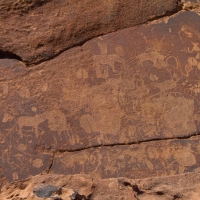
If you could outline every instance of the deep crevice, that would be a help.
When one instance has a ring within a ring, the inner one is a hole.
[[[20,61],[24,62],[23,61],[22,58],[16,54],[13,53],[8,51],[4,51],[0,50],[0,59],[14,59]]]
[[[133,184],[135,185],[132,185],[133,190],[138,194],[136,195],[140,195],[144,193],[144,192],[140,190],[137,184]]]
[[[123,185],[127,187],[128,186],[132,187],[132,186],[128,181],[127,183],[126,181],[122,183]]]
[[[112,33],[113,32],[109,32],[109,33],[104,34],[106,33],[104,33],[97,35],[98,36],[88,38],[74,44],[73,44],[70,46],[61,50],[57,53],[56,53],[52,56],[51,56],[46,59],[37,61],[38,62],[31,62],[33,61],[27,62],[29,61],[23,61],[25,62],[27,67],[33,67],[40,64],[44,62],[47,62],[54,59],[66,51],[70,50],[70,49],[83,46],[85,43],[97,37],[100,37],[107,34]]]
[[[138,193],[136,194],[139,195],[140,195],[144,193],[142,190],[140,190],[137,184],[132,185],[132,184],[126,181],[121,183],[123,184],[123,185],[127,187],[128,186],[132,188],[134,192]]]
[[[156,194],[160,196],[164,195],[164,192],[160,191],[157,191]]]

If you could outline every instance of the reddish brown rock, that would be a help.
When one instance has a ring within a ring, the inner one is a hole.
[[[123,199],[128,200],[172,200],[176,199],[183,200],[200,200],[200,193],[199,189],[200,185],[200,178],[199,173],[190,173],[176,176],[162,177],[158,178],[144,179],[130,179],[121,177],[113,179],[101,179],[93,176],[79,175],[70,176],[56,175],[40,175],[30,178],[26,180],[4,185],[1,191],[0,198],[6,200],[27,200],[37,200],[42,199],[33,194],[33,190],[38,187],[42,184],[51,185],[55,187],[61,188],[61,192],[57,194],[53,194],[55,198],[63,200],[72,200],[75,195],[75,199],[102,200],[102,199],[107,200],[119,200]],[[44,198],[49,200],[51,198]]]
[[[9,52],[18,55],[18,59],[22,59],[28,65],[44,61],[54,57],[65,50],[81,44],[91,38],[120,29],[143,23],[156,17],[162,16],[171,13],[177,12],[179,8],[176,0],[140,0],[135,1],[131,0],[100,0],[96,1],[90,0],[72,0],[68,1],[64,0],[17,0],[2,0],[0,3],[0,26],[3,27],[0,31],[0,54],[3,54],[8,57],[10,56]]]
[[[52,60],[43,63],[34,67],[28,68],[19,60],[0,59],[0,155],[0,176],[9,180],[21,179],[44,172],[51,172],[65,174],[91,173],[105,178],[123,176],[134,178],[140,178],[179,174],[187,172],[199,172],[200,163],[199,144],[200,118],[200,37],[199,16],[197,12],[182,11],[171,17],[146,25],[126,29],[93,39],[82,46],[74,48],[64,52]],[[48,5],[54,1],[44,5]]]
[[[181,4],[183,5],[182,8],[186,10],[197,8],[199,8],[200,6],[200,1],[198,0],[189,0],[191,1],[185,0],[181,0]]]
[[[103,178],[124,177],[135,178],[160,177],[167,176],[189,172],[200,172],[200,137],[195,137],[185,140],[174,140],[146,142],[132,145],[120,145],[106,147],[102,147],[86,149],[81,151],[69,152],[55,154],[54,161],[52,168],[52,172],[55,173],[67,174],[67,175],[79,173],[97,175]]]

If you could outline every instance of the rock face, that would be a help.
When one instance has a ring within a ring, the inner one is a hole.
[[[81,47],[74,48],[63,53],[52,60],[28,69],[21,61],[5,59],[1,60],[1,86],[0,106],[2,111],[0,115],[1,137],[1,175],[10,180],[20,179],[46,171],[65,174],[93,173],[103,178],[123,176],[133,178],[142,178],[156,176],[171,175],[194,171],[198,171],[200,166],[199,140],[200,118],[200,84],[199,80],[200,74],[200,51],[199,40],[200,26],[197,26],[200,17],[196,12],[183,11],[171,17],[159,22],[126,29],[94,39],[86,43]]]
[[[5,57],[9,51],[17,55],[19,59],[21,59],[28,65],[44,61],[54,57],[59,53],[76,45],[80,45],[88,39],[120,29],[143,23],[156,17],[162,16],[168,13],[176,12],[179,8],[176,0],[134,0],[100,0],[96,1],[90,0],[20,0],[1,0],[0,5],[0,26],[4,28],[0,30],[0,50],[4,52]]]
[[[0,23],[7,22],[5,29],[0,30],[0,172],[0,188],[10,181],[19,181],[2,189],[2,199],[34,199],[46,197],[53,199],[119,199],[123,197],[127,199],[194,199],[200,195],[197,189],[199,185],[200,159],[200,16],[200,10],[180,11],[173,15],[141,25],[130,27],[179,10],[178,3],[174,1],[125,1],[59,1],[53,0],[33,1],[12,1],[0,1],[0,15],[1,19]],[[196,8],[199,2],[190,2],[192,7],[186,6],[190,3],[182,1],[184,9]],[[23,192],[14,193],[13,196],[6,193],[13,187],[22,188]],[[66,180],[74,187],[66,187],[64,192],[55,192],[66,185]],[[173,190],[175,180],[179,180],[178,190]],[[27,179],[30,175],[37,176],[25,182],[21,179]],[[191,188],[186,181],[188,175],[188,181],[195,183]],[[41,177],[37,174],[49,174]],[[94,177],[95,182],[87,175]],[[194,195],[188,196],[192,190]],[[52,192],[49,188],[57,190]],[[80,189],[86,188],[87,192]],[[119,192],[122,188],[123,194]],[[110,196],[109,190],[113,192]]]

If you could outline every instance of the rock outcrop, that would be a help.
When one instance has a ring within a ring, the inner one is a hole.
[[[91,1],[67,1],[45,0],[39,1],[35,0],[25,1],[0,1],[0,23],[6,23],[5,28],[0,31],[0,177],[1,199],[36,199],[40,198],[64,199],[128,199],[198,199],[200,195],[199,191],[200,155],[200,15],[199,1],[148,1]],[[179,10],[182,2],[183,10]]]
[[[86,43],[81,47],[77,47],[67,51],[53,59],[31,68],[27,68],[21,61],[5,59],[1,60],[1,93],[0,106],[2,111],[0,115],[1,137],[1,162],[2,174],[10,180],[15,180],[25,178],[29,175],[35,175],[44,171],[68,174],[87,173],[94,173],[105,178],[108,177],[125,176],[133,178],[142,178],[160,175],[170,175],[198,170],[200,166],[199,159],[199,146],[200,112],[199,108],[200,92],[200,56],[199,37],[200,27],[196,25],[199,23],[200,17],[197,13],[189,11],[182,11],[175,15],[157,23],[130,28],[96,38]]]
[[[161,177],[145,179],[134,179],[122,178],[102,179],[97,177],[86,175],[75,175],[71,176],[55,175],[39,175],[19,182],[4,186],[0,195],[0,198],[6,200],[10,199],[17,200],[38,200],[42,199],[51,200],[112,200],[119,200],[123,199],[128,200],[196,200],[200,199],[200,193],[199,189],[200,185],[200,173],[187,173],[181,175],[175,176]],[[35,191],[40,190],[39,197],[37,196]],[[40,192],[42,187],[43,192],[44,193]],[[43,194],[44,198],[40,198]]]

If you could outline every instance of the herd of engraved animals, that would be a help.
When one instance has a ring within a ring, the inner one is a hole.
[[[125,54],[122,47],[115,48],[116,54],[107,54],[107,47],[105,43],[98,43],[100,50],[100,55],[94,56],[94,64],[96,68],[96,72],[97,78],[99,77],[104,78],[108,78],[110,68],[114,72],[116,72],[115,66],[115,62],[120,62],[123,66],[129,63],[136,61],[140,66],[144,67],[146,61],[150,61],[155,68],[159,69],[164,68],[170,73],[171,77],[168,88],[176,87],[178,81],[184,77],[188,77],[193,70],[199,79],[200,61],[200,43],[192,40],[195,37],[200,39],[200,35],[197,31],[193,30],[189,27],[185,26],[187,27],[182,27],[178,34],[181,41],[185,46],[184,52],[190,55],[187,59],[185,66],[181,66],[180,62],[178,58],[172,55],[163,55],[158,51],[151,51],[151,49],[143,53],[138,54],[135,49],[137,55],[127,61],[123,59],[123,54]],[[200,93],[200,82],[198,82],[190,88],[190,92],[196,95],[196,94]],[[185,34],[190,41],[190,47],[184,40],[181,34]],[[170,65],[170,60],[175,61],[175,65]],[[174,73],[169,72],[169,67],[171,67],[174,71]],[[175,72],[176,71],[180,74],[178,79],[174,77],[179,76]],[[163,85],[166,85],[166,82],[163,82]],[[160,82],[160,90],[162,86]],[[153,79],[158,77],[154,76]],[[163,39],[166,37],[164,35]]]
[[[136,60],[139,65],[143,68],[145,61],[150,61],[155,68],[167,68],[171,65],[168,62],[169,59],[174,59],[176,64],[175,68],[180,72],[181,76],[179,79],[174,80],[173,75],[171,75],[171,81],[168,88],[175,87],[177,82],[183,77],[188,77],[191,71],[195,68],[195,70],[200,70],[200,44],[196,42],[191,42],[192,48],[187,47],[187,53],[192,54],[192,56],[189,56],[187,60],[187,64],[185,65],[185,69],[183,70],[180,65],[179,59],[172,55],[167,57],[155,51],[151,52],[145,52],[138,55],[133,59],[126,61],[123,57],[124,53],[123,51],[123,47],[115,48],[116,54],[108,54],[107,47],[105,43],[98,43],[100,51],[100,55],[93,55],[93,63],[96,69],[96,78],[102,78],[109,79],[109,72],[110,68],[113,72],[116,72],[115,65],[116,61],[122,64],[122,66],[126,65],[126,64]],[[46,120],[50,121],[49,120],[49,113],[45,113],[39,114],[34,115],[36,116],[21,116],[17,118],[17,124],[18,132],[21,138],[23,137],[23,127],[32,127],[34,130],[36,138],[39,136],[38,125]],[[53,122],[55,127],[60,131],[66,130],[68,126],[67,126],[64,114],[59,111],[54,113],[56,116],[53,117],[59,119]],[[180,39],[184,42],[181,36],[182,32],[187,35],[189,39],[194,35],[200,38],[200,34],[191,29],[187,27],[183,27],[179,33]],[[8,92],[8,85],[3,83],[0,87],[1,91],[0,96],[5,96]],[[192,96],[200,92],[200,82],[194,85],[191,90]],[[7,117],[6,113],[2,121],[4,123],[13,118],[11,117]],[[60,119],[64,123],[61,128],[57,127],[61,124],[56,124]]]

